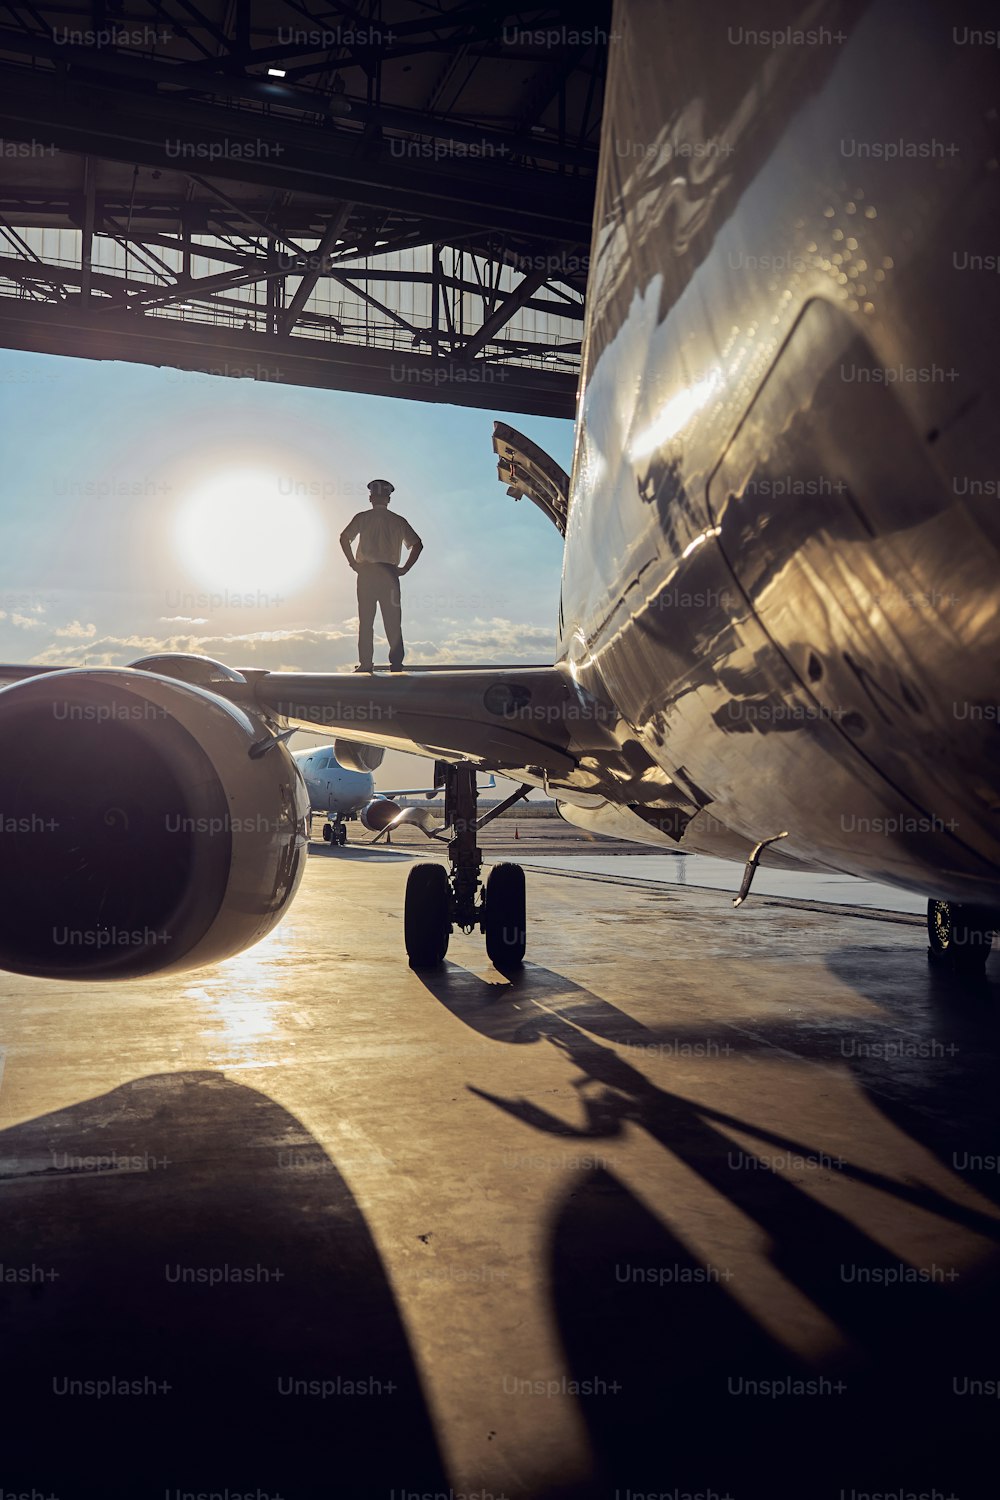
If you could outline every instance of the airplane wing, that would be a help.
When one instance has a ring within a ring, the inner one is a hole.
[[[597,755],[619,762],[622,750],[613,732],[615,716],[578,687],[566,669],[556,666],[463,667],[405,671],[395,674],[269,672],[258,668],[235,669],[206,657],[182,653],[159,653],[126,667],[71,667],[0,664],[0,688],[44,676],[120,673],[122,679],[151,672],[199,687],[259,715],[261,711],[288,730],[296,729],[447,761],[471,760],[484,772],[506,773],[542,786],[550,777],[561,785],[589,791],[597,779],[592,770],[581,771],[581,760]]]
[[[428,787],[401,789],[377,790],[377,796],[389,800],[404,796],[423,796],[427,798],[432,798],[442,793],[444,787],[440,784],[433,787]],[[479,791],[495,789],[496,785],[495,775],[491,774],[485,785],[478,787]]]
[[[430,798],[437,795],[442,791],[441,787],[428,788],[423,787],[419,788],[378,790],[376,796],[389,800],[402,796],[423,796]]]
[[[0,664],[0,689],[43,676],[58,676],[117,675],[127,692],[127,681],[153,673],[206,690],[259,719],[262,714],[284,734],[300,729],[355,743],[398,750],[448,762],[470,761],[483,773],[494,772],[537,786],[557,786],[584,806],[603,801],[597,787],[608,775],[627,782],[636,771],[615,733],[616,716],[577,685],[567,669],[557,666],[457,667],[407,670],[393,674],[271,672],[258,668],[235,669],[206,657],[183,653],[157,653],[126,667],[67,667]],[[408,794],[428,794],[427,787]]]
[[[39,666],[15,664],[0,665],[0,687],[7,686],[44,674],[67,669],[50,666]]]
[[[388,674],[271,672],[258,668],[234,669],[204,656],[162,652],[125,667],[0,666],[0,691],[14,691],[29,678],[43,679],[33,701],[44,702],[49,680],[53,697],[72,698],[82,712],[92,700],[98,707],[116,694],[123,704],[172,703],[164,688],[170,679],[232,704],[234,720],[201,717],[186,695],[177,704],[217,734],[231,731],[254,736],[248,747],[250,756],[263,766],[273,745],[299,728],[361,745],[395,749],[446,762],[466,761],[480,771],[497,773],[528,786],[542,787],[566,806],[564,816],[594,832],[613,833],[633,841],[745,859],[749,842],[723,824],[682,785],[654,764],[613,710],[593,699],[564,666],[460,667]],[[417,824],[432,838],[439,830],[431,808],[402,809],[405,822]],[[768,862],[784,861],[784,855],[767,850]],[[170,709],[162,710],[166,733],[172,721]]]
[[[558,667],[460,668],[425,673],[373,674],[300,674],[242,670],[246,687],[222,682],[211,689],[238,702],[248,689],[256,705],[296,728],[439,759],[475,761],[485,772],[531,771],[533,779],[570,777],[589,748],[616,749],[609,716],[595,704],[586,704],[569,675]]]

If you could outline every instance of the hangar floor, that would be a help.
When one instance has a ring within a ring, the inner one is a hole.
[[[529,964],[514,982],[489,968],[480,939],[455,935],[444,971],[418,976],[402,959],[402,891],[414,850],[315,846],[299,899],[280,931],[239,960],[177,979],[77,988],[5,976],[0,981],[0,1311],[3,1493],[122,1497],[459,1497],[831,1497],[917,1492],[969,1500],[992,1495],[998,1293],[997,954],[983,989],[960,994],[927,969],[919,919],[752,900],[737,914],[723,893],[529,871]]]

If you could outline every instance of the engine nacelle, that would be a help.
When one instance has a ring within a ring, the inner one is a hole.
[[[298,768],[283,744],[270,742],[267,723],[202,687],[148,671],[94,668],[47,673],[0,690],[0,819],[6,890],[0,909],[0,968],[45,978],[105,980],[176,971],[222,960],[252,945],[271,931],[294,894],[305,866],[308,799]]]
[[[364,773],[372,773],[381,766],[385,753],[385,748],[336,738],[333,746],[335,756],[339,764],[346,769]]]
[[[373,832],[382,832],[399,814],[401,810],[398,804],[389,798],[376,798],[361,808],[359,814],[360,820],[365,828]]]

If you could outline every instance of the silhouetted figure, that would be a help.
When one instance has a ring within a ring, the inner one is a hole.
[[[356,514],[340,536],[341,546],[350,565],[357,574],[357,591],[359,620],[359,672],[373,671],[373,631],[376,606],[380,610],[384,629],[388,640],[390,670],[402,670],[404,647],[401,629],[401,600],[398,580],[412,568],[423,548],[423,542],[402,515],[389,512],[388,507],[394,486],[386,480],[372,480],[369,484],[371,511]],[[399,566],[404,545],[410,551],[405,565]],[[351,551],[351,542],[357,541],[356,554]]]

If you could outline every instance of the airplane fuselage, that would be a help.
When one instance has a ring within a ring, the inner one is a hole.
[[[341,766],[331,748],[321,746],[311,750],[293,751],[293,757],[303,778],[313,811],[327,814],[336,819],[351,817],[374,798],[374,776],[369,773],[355,771]]]
[[[780,833],[785,856],[955,899],[997,904],[1000,863],[996,585],[1000,534],[995,349],[1000,281],[971,269],[997,250],[995,62],[986,49],[957,45],[946,13],[918,4],[826,5],[813,21],[829,38],[768,51],[732,41],[758,24],[745,4],[710,19],[692,0],[679,6],[621,5],[609,79],[589,292],[585,367],[565,549],[560,658],[578,685],[618,715],[618,742],[664,773],[677,847],[736,854]]]

